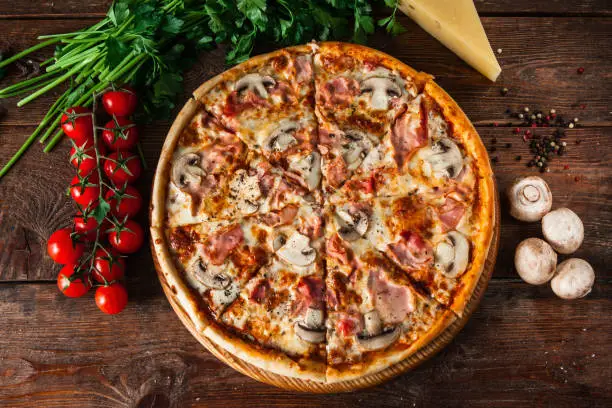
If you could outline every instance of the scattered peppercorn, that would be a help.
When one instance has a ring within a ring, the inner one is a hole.
[[[498,157],[499,156],[493,156],[491,159],[491,161],[495,164],[497,164],[499,160]]]
[[[521,155],[517,155],[515,158],[516,161],[520,161],[522,158],[522,156]]]
[[[511,148],[512,147],[512,143],[506,143],[505,146],[507,148]]]
[[[501,89],[501,95],[504,96],[508,94],[509,90],[509,89],[505,87]]]
[[[577,70],[578,75],[579,74],[583,74],[585,69],[583,67],[579,67]]]

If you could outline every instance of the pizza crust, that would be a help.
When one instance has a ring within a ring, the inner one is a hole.
[[[483,271],[491,243],[495,226],[495,197],[494,176],[485,146],[474,127],[465,114],[454,100],[431,79],[425,86],[424,91],[436,101],[441,108],[446,119],[453,124],[455,135],[459,134],[467,152],[472,154],[477,164],[478,179],[477,183],[478,193],[478,203],[473,209],[473,214],[478,214],[479,224],[474,227],[481,232],[477,235],[476,240],[472,239],[472,250],[473,256],[470,268],[461,277],[462,288],[454,297],[450,307],[458,316],[462,315],[465,308]]]
[[[340,382],[359,378],[379,372],[402,361],[429,343],[460,317],[481,275],[492,239],[495,215],[493,175],[486,150],[474,127],[453,99],[434,82],[431,75],[416,71],[400,61],[382,52],[360,45],[332,42],[327,42],[286,48],[255,57],[207,81],[196,90],[177,116],[170,129],[163,146],[155,173],[150,210],[151,232],[151,248],[158,275],[168,290],[167,294],[192,322],[196,331],[224,350],[256,367],[283,376],[319,382]],[[433,97],[442,108],[447,120],[453,123],[456,133],[460,130],[466,151],[471,153],[477,162],[479,199],[478,212],[481,222],[478,226],[481,232],[473,243],[474,256],[470,269],[463,278],[464,288],[455,297],[450,309],[445,311],[427,332],[407,348],[392,347],[372,355],[367,361],[346,369],[326,366],[325,362],[310,360],[295,360],[280,351],[263,348],[248,342],[230,332],[210,319],[192,289],[187,286],[175,264],[164,231],[166,225],[165,204],[172,156],[182,131],[202,106],[198,101],[219,83],[235,78],[243,72],[250,70],[283,53],[294,53],[316,52],[321,49],[327,52],[347,53],[360,60],[366,57],[378,59],[379,63],[407,78],[412,78],[420,89]]]

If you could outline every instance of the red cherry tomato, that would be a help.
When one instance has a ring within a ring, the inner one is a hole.
[[[92,173],[84,178],[79,179],[79,176],[76,176],[72,179],[70,187],[70,193],[74,201],[83,208],[92,207],[98,201],[100,192],[99,178],[96,173]]]
[[[93,138],[93,122],[91,110],[83,107],[72,107],[67,109],[61,118],[61,126],[65,134],[71,139],[80,144],[89,138]]]
[[[75,274],[77,267],[73,264],[67,264],[60,271],[57,280],[57,284],[59,289],[65,296],[75,298],[83,296],[91,288],[91,284],[85,276],[80,276],[70,279],[71,276]]]
[[[128,298],[127,292],[123,284],[116,282],[106,286],[99,287],[96,291],[95,298],[96,304],[101,311],[108,314],[116,314],[122,311],[126,306]]]
[[[82,243],[74,242],[71,235],[72,232],[70,228],[63,228],[54,232],[49,238],[47,244],[47,250],[49,255],[54,262],[61,264],[72,264],[77,262],[77,261],[82,255],[84,251],[84,247]]]
[[[118,255],[117,252],[111,249],[104,249],[100,248],[95,253],[94,266],[94,270],[92,273],[93,278],[100,283],[109,283],[113,281],[122,279],[124,277],[125,269],[125,260]]]
[[[106,112],[110,115],[114,115],[120,117],[124,117],[132,115],[136,109],[138,98],[134,90],[128,86],[124,86],[120,89],[106,92],[102,97],[102,103]]]
[[[128,185],[125,188],[118,191],[110,190],[106,193],[105,199],[110,205],[112,214],[120,220],[123,220],[125,217],[132,218],[138,213],[142,206],[142,197],[136,188]]]
[[[141,166],[140,159],[136,155],[122,151],[118,151],[110,154],[104,163],[104,170],[108,178],[117,186],[121,186],[132,183],[138,179],[141,173]]]
[[[135,252],[140,249],[144,241],[144,232],[141,226],[136,222],[132,220],[128,220],[122,227],[117,227],[118,231],[114,230],[110,232],[108,238],[111,245],[118,251],[123,254],[130,254]]]
[[[106,123],[105,129],[102,133],[102,138],[107,146],[113,151],[124,150],[130,150],[135,146],[138,141],[139,135],[138,129],[132,121],[123,117],[117,117],[117,118]]]
[[[83,240],[88,241],[94,241],[96,237],[96,232],[98,227],[98,223],[92,214],[87,214],[87,210],[85,216],[81,211],[77,211],[74,220],[75,232],[77,232]]]
[[[93,139],[88,139],[86,142],[80,145],[72,145],[70,152],[70,163],[76,168],[79,175],[85,176],[91,172],[96,166],[95,150],[93,147]],[[99,141],[98,144],[98,150],[100,155],[106,155],[106,148],[104,144]]]

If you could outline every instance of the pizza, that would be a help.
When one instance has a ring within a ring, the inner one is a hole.
[[[463,313],[482,272],[492,238],[494,223],[494,184],[487,153],[475,129],[455,102],[426,74],[414,70],[390,56],[362,46],[329,42],[286,48],[247,61],[204,83],[180,112],[167,137],[155,175],[151,213],[152,246],[159,274],[174,300],[202,336],[255,367],[285,376],[328,383],[354,379],[378,372],[409,357],[438,336]]]

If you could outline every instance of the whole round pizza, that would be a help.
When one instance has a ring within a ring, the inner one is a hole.
[[[203,84],[177,118],[164,145],[155,178],[151,215],[153,249],[160,275],[198,332],[215,344],[256,367],[286,376],[325,382],[354,379],[383,370],[415,353],[461,316],[484,267],[494,227],[494,185],[487,153],[476,131],[456,103],[428,75],[416,71],[386,54],[361,46],[342,43],[312,43],[252,58]]]

